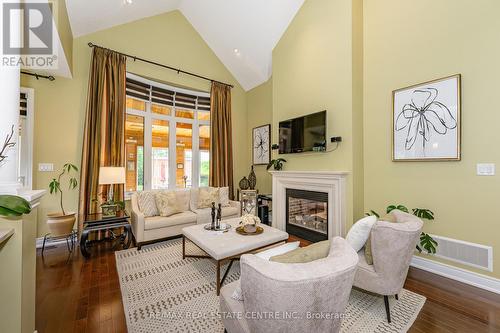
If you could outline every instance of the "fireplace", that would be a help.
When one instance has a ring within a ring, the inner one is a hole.
[[[286,188],[286,230],[288,233],[313,242],[316,242],[328,239],[328,193],[296,189]]]

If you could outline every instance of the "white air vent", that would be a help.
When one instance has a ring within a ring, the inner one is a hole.
[[[492,272],[493,270],[493,247],[459,240],[433,235],[432,236],[438,243],[437,252],[435,256],[452,261],[473,267],[483,269]]]

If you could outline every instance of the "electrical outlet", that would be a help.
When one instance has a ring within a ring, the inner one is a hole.
[[[50,172],[54,171],[54,167],[53,163],[39,163],[38,166],[38,171],[43,172]]]
[[[338,136],[340,137],[331,137],[331,141],[332,143],[336,142],[339,143],[337,142],[342,142],[342,137]]]
[[[491,176],[495,175],[495,164],[491,163],[478,163],[476,167],[477,175],[482,176]]]

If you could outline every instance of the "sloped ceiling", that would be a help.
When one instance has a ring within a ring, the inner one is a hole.
[[[249,90],[268,80],[272,72],[272,51],[297,12],[305,0],[147,0],[132,0],[132,4],[127,4],[125,0],[66,0],[69,16],[74,37],[77,37],[125,23],[179,9],[237,80],[245,90]]]

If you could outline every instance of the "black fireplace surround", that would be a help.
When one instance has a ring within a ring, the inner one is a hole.
[[[328,193],[293,189],[286,189],[286,231],[290,234],[312,242],[318,242],[328,239]]]

